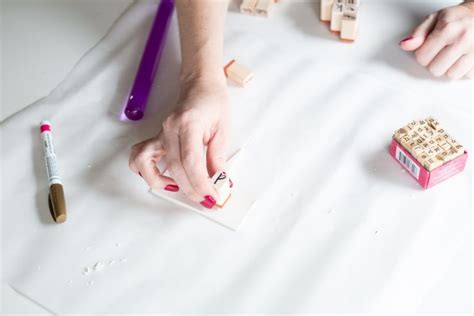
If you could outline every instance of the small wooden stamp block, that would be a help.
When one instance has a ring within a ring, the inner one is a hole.
[[[443,150],[448,150],[452,147],[451,146],[448,142],[443,141],[445,142],[440,142],[439,145],[442,149],[443,147]]]
[[[226,77],[240,85],[240,86],[245,87],[249,81],[250,82],[253,78],[255,74],[246,67],[242,65],[237,63],[235,60],[231,60],[224,68],[224,72],[226,76]]]
[[[256,5],[258,0],[243,0],[241,4],[240,9],[241,13],[249,15],[254,15]]]
[[[325,22],[329,22],[331,19],[332,12],[332,8],[334,0],[321,0],[320,5],[320,17],[321,21]]]
[[[219,195],[219,196],[216,200],[216,205],[220,207],[223,207],[226,202],[230,197],[233,185],[232,181],[231,180],[225,171],[217,171],[211,179],[212,183],[214,186]]]
[[[256,3],[254,14],[260,16],[268,17],[270,13],[272,7],[274,3],[274,0],[258,0],[257,5]]]
[[[403,128],[398,129],[394,134],[393,137],[398,141],[400,141],[402,137],[407,135],[407,131]]]
[[[441,166],[443,163],[443,161],[438,159],[435,157],[430,157],[424,161],[424,166],[430,171],[436,168],[437,167]]]
[[[358,8],[357,3],[353,0],[345,0],[344,3],[343,14],[341,22],[341,29],[340,38],[344,40],[354,41],[357,35],[359,22],[358,12]]]
[[[331,16],[330,30],[333,31],[337,32],[341,31],[341,25],[343,14],[344,1],[342,0],[335,0],[333,4]]]

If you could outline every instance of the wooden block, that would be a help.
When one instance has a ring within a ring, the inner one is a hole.
[[[432,139],[428,139],[430,140],[427,140],[428,145],[429,143],[430,148],[437,147],[438,147],[438,145],[436,141]]]
[[[438,136],[434,138],[434,142],[435,141],[438,143],[444,142],[444,137],[443,139],[442,135],[438,135]]]
[[[328,22],[331,20],[332,10],[332,8],[334,0],[321,0],[320,5],[320,17],[321,21]]]
[[[341,25],[343,13],[343,0],[335,0],[333,4],[331,16],[331,19],[330,30],[333,31],[339,32],[341,29]]]
[[[448,150],[452,147],[451,146],[448,142],[444,141],[442,142],[440,142],[439,145],[442,149],[447,151]]]
[[[270,13],[272,7],[274,3],[274,0],[258,0],[258,1],[255,7],[255,15],[260,16],[268,17]]]
[[[443,161],[438,159],[435,157],[430,157],[424,161],[424,166],[427,170],[431,171],[436,168],[442,165],[443,163]]]
[[[443,133],[438,134],[439,137],[441,137],[446,141],[451,138],[450,135],[445,132]]]
[[[360,3],[360,0],[345,0],[344,6],[345,5],[358,7]]]
[[[415,128],[415,131],[420,135],[426,132],[425,128],[419,125]]]
[[[257,5],[258,0],[243,0],[240,7],[240,12],[244,14],[250,15],[254,15],[255,11],[256,3]]]
[[[462,145],[458,144],[457,144],[453,146],[454,149],[462,154],[464,154],[465,150],[465,149]]]
[[[355,40],[357,35],[359,22],[358,11],[358,6],[349,4],[354,0],[345,0],[344,3],[343,14],[341,22],[341,31],[340,38],[346,40],[351,40],[351,41]]]
[[[441,128],[441,126],[439,122],[435,119],[431,117],[427,118],[426,120],[431,127],[436,130],[442,129]]]
[[[436,155],[440,154],[443,150],[442,148],[437,145],[430,148],[436,153]]]
[[[231,60],[224,68],[224,72],[226,76],[230,79],[243,87],[247,85],[247,83],[251,81],[254,77],[254,73],[252,72],[246,67],[242,65],[235,62],[235,60]]]
[[[426,149],[425,152],[429,157],[433,157],[436,156],[436,153],[433,149],[429,148],[430,149]]]
[[[434,134],[436,133],[436,130],[431,127],[431,126],[426,123],[426,125],[424,125],[424,129],[428,132]]]
[[[424,143],[424,138],[420,136],[416,137],[412,139],[417,145],[420,145]]]
[[[412,121],[407,125],[410,126],[411,129],[415,129],[418,124],[419,123],[415,120]]]
[[[413,155],[413,156],[417,157],[421,155],[421,154],[425,152],[424,151],[423,147],[419,145],[417,145],[411,148],[411,152]]]
[[[448,157],[449,159],[449,152],[445,150],[444,150],[439,153],[438,153],[436,157],[441,160],[445,162],[449,160]]]
[[[400,142],[401,141],[401,137],[405,136],[407,135],[407,131],[403,128],[398,129],[395,133],[394,132],[393,138]]]
[[[452,148],[448,150],[448,160],[452,160],[460,156],[465,152],[463,151],[459,151],[454,148]]]
[[[404,148],[409,149],[410,149],[410,146],[409,145],[412,141],[410,137],[408,136],[403,136],[401,139],[400,143],[401,143]]]
[[[426,120],[418,120],[418,125],[424,128],[428,126],[428,124]]]
[[[419,135],[425,139],[425,140],[433,138],[432,137],[432,135],[428,134],[430,133],[424,132]]]
[[[420,136],[418,134],[416,131],[416,130],[411,130],[408,134],[409,137],[413,139]]]
[[[424,165],[425,160],[429,158],[430,158],[427,154],[426,152],[422,152],[417,158],[417,159],[420,163]]]
[[[424,150],[428,150],[430,148],[430,144],[425,140],[421,145],[424,149]]]
[[[214,186],[219,195],[219,196],[216,200],[216,205],[220,207],[222,207],[230,197],[233,185],[233,184],[229,177],[225,171],[219,171],[215,173],[211,179],[212,183]]]
[[[452,147],[456,147],[454,146],[459,145],[459,143],[454,138],[450,137],[446,140]]]
[[[441,127],[435,130],[440,134],[444,134],[447,132],[442,128]]]
[[[422,133],[420,134],[423,138],[428,139],[432,138],[434,135],[435,137],[435,135],[434,131],[430,128],[424,128]]]

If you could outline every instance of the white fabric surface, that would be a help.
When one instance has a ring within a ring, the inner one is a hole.
[[[450,2],[394,2],[364,1],[359,40],[352,45],[341,43],[317,20],[317,2],[287,2],[277,5],[270,20],[240,15],[233,3],[226,24],[225,56],[238,59],[256,72],[255,81],[245,90],[230,85],[236,146],[249,139],[242,162],[254,180],[246,189],[258,195],[257,203],[238,233],[151,196],[142,180],[127,169],[129,146],[158,132],[161,120],[171,111],[176,94],[179,59],[177,28],[174,19],[145,121],[137,123],[123,123],[116,119],[133,77],[154,11],[148,2],[132,6],[113,27],[105,39],[84,56],[64,82],[51,95],[2,122],[2,246],[4,278],[16,289],[54,312],[314,312],[417,311],[439,280],[445,279],[452,261],[471,240],[471,158],[464,172],[425,192],[387,154],[392,132],[411,119],[434,115],[471,151],[471,93],[469,81],[451,82],[433,79],[413,61],[413,55],[398,50],[397,42],[424,15]],[[47,186],[37,124],[44,118],[51,119],[68,205],[68,221],[61,225],[52,224],[47,206]],[[105,269],[84,275],[83,270],[99,261],[107,263]],[[462,271],[470,281],[471,270]]]

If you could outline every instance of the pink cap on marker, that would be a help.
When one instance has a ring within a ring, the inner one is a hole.
[[[45,131],[51,131],[51,125],[49,121],[45,120],[40,122],[40,131],[41,133]]]

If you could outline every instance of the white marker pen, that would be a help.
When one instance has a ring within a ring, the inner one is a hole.
[[[63,187],[59,174],[57,164],[57,160],[53,145],[51,129],[51,125],[49,121],[44,120],[40,124],[41,139],[44,153],[49,185],[49,195],[48,200],[51,213],[56,223],[63,223],[66,219],[66,208]]]

